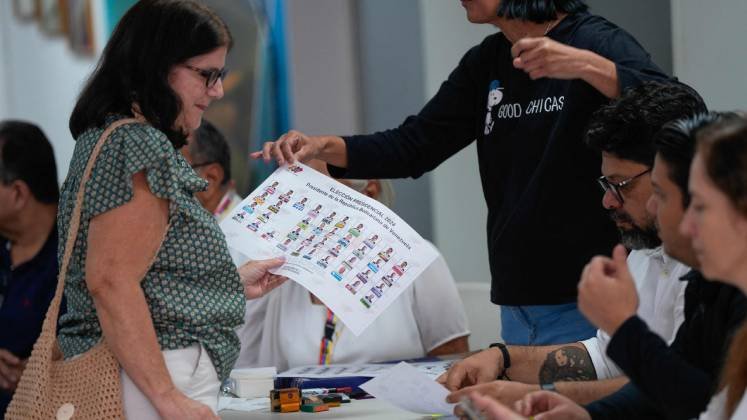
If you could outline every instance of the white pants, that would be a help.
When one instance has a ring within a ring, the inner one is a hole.
[[[203,346],[199,344],[194,344],[188,348],[175,350],[168,350],[162,352],[167,368],[176,387],[188,397],[206,405],[216,412],[220,383],[214,366]],[[160,419],[158,413],[149,400],[139,389],[127,374],[121,369],[122,395],[125,417],[129,419],[143,420]]]

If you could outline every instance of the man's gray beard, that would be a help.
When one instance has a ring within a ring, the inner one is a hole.
[[[636,226],[630,229],[619,229],[621,236],[621,242],[626,248],[630,250],[653,249],[661,245],[661,241],[658,235],[657,230],[653,227],[647,229],[643,229]]]

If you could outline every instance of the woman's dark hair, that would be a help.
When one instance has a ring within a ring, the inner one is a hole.
[[[40,202],[47,204],[57,204],[59,196],[56,165],[52,146],[43,132],[37,125],[23,121],[7,120],[0,123],[0,182],[6,185],[16,180],[20,180],[26,183],[33,196]]]
[[[700,131],[697,136],[697,150],[702,156],[706,172],[712,183],[722,192],[741,215],[747,217],[747,117],[741,116],[717,122]],[[722,376],[722,387],[727,387],[726,396],[726,417],[732,416],[747,387],[747,323],[744,323],[732,340]]]
[[[497,15],[509,19],[516,19],[538,23],[548,22],[557,18],[558,13],[572,14],[588,10],[588,7],[583,0],[501,0],[500,5],[497,11]]]
[[[671,181],[679,188],[682,195],[683,207],[688,207],[690,200],[690,196],[688,187],[690,167],[695,153],[696,143],[696,136],[699,131],[713,123],[724,119],[737,118],[735,113],[708,112],[699,114],[693,117],[684,118],[672,121],[664,125],[660,131],[654,136],[654,144],[657,154],[668,165],[668,175]]]
[[[737,211],[747,218],[747,118],[741,116],[734,118],[722,120],[702,129],[697,136],[697,149],[702,157],[706,173],[713,184],[726,196]]]
[[[141,0],[130,9],[119,22],[106,46],[95,70],[89,79],[78,100],[70,118],[69,127],[74,138],[79,137],[87,128],[103,126],[108,115],[117,114],[132,116],[132,105],[137,102],[140,113],[155,127],[165,133],[176,149],[185,144],[186,134],[173,125],[183,106],[179,98],[169,85],[168,77],[172,68],[192,57],[208,53],[222,46],[232,48],[232,38],[228,27],[217,15],[205,6],[193,0]]]

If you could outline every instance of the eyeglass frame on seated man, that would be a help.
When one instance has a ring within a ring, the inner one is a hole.
[[[610,182],[607,177],[603,175],[596,179],[603,192],[611,191],[613,196],[621,205],[625,202],[622,193],[622,189],[631,184],[635,180],[640,177],[646,174],[651,172],[652,168],[649,168],[642,172],[636,175],[624,180],[617,183]]]
[[[186,64],[183,64],[184,67],[191,70],[196,72],[206,79],[205,85],[207,88],[211,88],[217,83],[218,79],[224,80],[228,72],[227,68],[208,70]]]

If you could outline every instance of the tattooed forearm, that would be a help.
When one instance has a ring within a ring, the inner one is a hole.
[[[597,380],[596,372],[588,352],[584,349],[573,346],[565,346],[549,353],[539,371],[539,383],[550,383],[558,381],[578,381]]]

